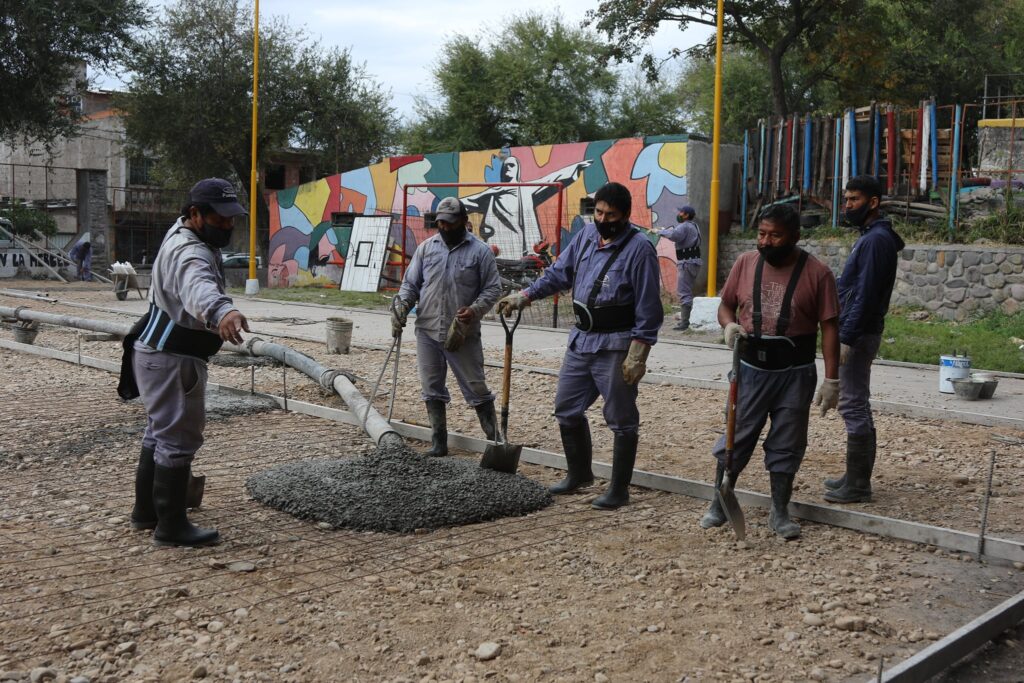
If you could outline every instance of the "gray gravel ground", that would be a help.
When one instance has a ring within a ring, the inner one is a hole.
[[[474,523],[506,517],[522,516],[550,505],[552,498],[545,487],[521,475],[510,475],[482,468],[475,461],[452,458],[430,458],[417,454],[406,446],[381,445],[370,456],[292,462],[261,472],[248,480],[247,489],[254,498],[272,507],[302,518],[325,523],[335,528],[406,533]]]

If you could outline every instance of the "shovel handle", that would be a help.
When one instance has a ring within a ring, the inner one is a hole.
[[[501,404],[501,434],[503,439],[507,439],[507,430],[510,395],[513,335],[521,320],[522,311],[518,310],[513,324],[510,329],[506,318],[503,313],[499,312],[499,317],[506,334],[504,353]]]
[[[736,406],[738,398],[740,346],[744,339],[739,338],[735,340],[733,351],[732,366],[730,377],[730,383],[727,403],[726,424],[726,469],[731,472],[735,436],[736,414]]]

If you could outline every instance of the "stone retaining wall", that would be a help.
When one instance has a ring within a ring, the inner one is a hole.
[[[989,311],[998,308],[1009,315],[1024,309],[1024,248],[958,245],[909,244],[900,254],[896,283],[891,305],[924,308],[946,319],[963,320],[976,310]],[[827,264],[838,277],[852,246],[836,240],[812,240],[801,241],[801,246]],[[725,238],[720,243],[719,269],[721,285],[727,276],[733,262],[740,253],[757,248],[754,239]]]

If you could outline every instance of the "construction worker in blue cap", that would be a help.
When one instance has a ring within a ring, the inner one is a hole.
[[[702,267],[701,238],[699,227],[694,221],[695,211],[693,207],[687,205],[679,208],[676,219],[677,223],[674,227],[659,230],[658,234],[674,243],[677,263],[677,290],[680,306],[680,322],[671,329],[678,331],[689,330],[693,299],[693,287]]]

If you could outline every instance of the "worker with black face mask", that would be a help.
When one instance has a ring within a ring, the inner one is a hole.
[[[876,457],[877,437],[869,400],[871,367],[879,348],[897,271],[898,253],[906,245],[879,208],[882,195],[881,185],[874,176],[860,175],[849,180],[845,189],[845,223],[860,234],[851,251],[838,282],[841,310],[839,322],[840,352],[840,392],[838,410],[844,421],[847,441],[845,471],[843,475],[825,480],[825,500],[836,503],[869,502],[872,494],[871,481]]]
[[[591,433],[585,412],[600,395],[604,400],[604,419],[614,434],[612,479],[606,492],[591,503],[594,508],[609,510],[627,504],[639,439],[638,384],[646,371],[646,360],[662,324],[664,315],[660,295],[660,270],[654,246],[629,222],[633,197],[626,187],[612,181],[595,192],[594,226],[582,229],[543,276],[526,289],[503,298],[497,308],[506,314],[525,308],[534,300],[571,289],[576,323],[569,335],[568,346],[560,371],[554,406],[568,467],[567,477],[549,489],[554,494],[567,494],[593,482]]]
[[[764,442],[765,468],[769,471],[772,505],[769,516],[770,528],[786,540],[800,536],[800,526],[790,519],[788,511],[794,480],[806,450],[809,415],[817,377],[815,357],[818,328],[821,328],[825,378],[814,400],[823,414],[836,406],[839,388],[838,372],[839,354],[838,320],[839,310],[835,277],[826,265],[796,246],[800,238],[800,221],[798,211],[787,205],[774,205],[760,215],[757,251],[744,253],[735,262],[723,289],[718,315],[729,348],[741,343],[735,431],[731,478],[734,482],[749,461],[767,420],[772,422]],[[727,520],[717,496],[700,523],[703,528],[722,526]],[[723,435],[712,449],[716,464],[715,487],[720,486],[725,472],[726,440]]]
[[[451,398],[445,383],[449,365],[466,400],[475,410],[487,440],[494,440],[496,424],[494,398],[485,381],[480,322],[500,296],[500,283],[494,254],[486,244],[467,230],[468,215],[464,204],[454,196],[440,200],[436,210],[437,233],[419,245],[406,272],[392,314],[392,331],[396,337],[406,325],[408,313],[416,306],[417,360],[422,393],[432,430],[432,444],[426,456],[448,456],[446,408]]]
[[[225,342],[241,344],[243,330],[249,332],[247,321],[226,293],[220,249],[230,242],[235,217],[246,214],[230,181],[210,177],[194,185],[179,218],[166,234],[153,264],[148,313],[139,320],[125,339],[119,395],[126,400],[141,396],[147,412],[147,423],[136,473],[135,502],[130,521],[135,529],[154,529],[154,541],[160,545],[199,546],[218,542],[218,530],[195,527],[187,517],[186,508],[198,506],[198,498],[190,493],[191,464],[204,439],[207,362]]]

